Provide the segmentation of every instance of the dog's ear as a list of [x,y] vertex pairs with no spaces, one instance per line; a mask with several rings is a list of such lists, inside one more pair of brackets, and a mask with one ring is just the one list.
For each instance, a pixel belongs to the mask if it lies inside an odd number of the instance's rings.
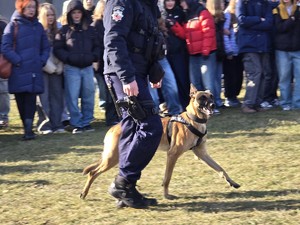
[[198,90],[197,90],[195,86],[191,83],[190,86],[190,97],[193,98],[195,93],[197,93]]

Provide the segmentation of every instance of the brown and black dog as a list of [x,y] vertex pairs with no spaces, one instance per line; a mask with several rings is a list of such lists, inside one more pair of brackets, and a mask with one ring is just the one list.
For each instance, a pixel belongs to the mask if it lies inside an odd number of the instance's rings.
[[[206,150],[206,123],[209,117],[213,113],[214,105],[213,95],[208,91],[199,91],[191,84],[190,95],[191,98],[185,112],[176,117],[168,117],[162,118],[163,130],[163,134],[158,149],[167,151],[167,160],[164,179],[163,181],[164,195],[165,198],[170,199],[176,197],[169,194],[169,185],[174,167],[178,158],[185,152],[191,149],[198,158],[203,160],[206,164],[212,168],[232,186],[239,189],[240,185],[233,181],[221,166],[216,163],[208,154]],[[119,137],[121,133],[121,125],[117,124],[109,129],[104,139],[104,149],[102,155],[102,159],[97,163],[92,164],[88,166],[83,170],[83,174],[88,176],[85,186],[81,194],[81,198],[84,199],[88,193],[91,185],[98,176],[118,164],[119,157],[118,152],[118,147]]]

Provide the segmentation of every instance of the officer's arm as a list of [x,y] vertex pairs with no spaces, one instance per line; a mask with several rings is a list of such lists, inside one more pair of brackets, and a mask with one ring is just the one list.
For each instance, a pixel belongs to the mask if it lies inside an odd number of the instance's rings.
[[123,84],[128,84],[135,80],[135,70],[133,66],[132,62],[130,58],[127,43],[127,37],[132,25],[133,21],[133,13],[132,4],[130,0],[108,0],[106,4],[104,15],[104,26],[105,30],[104,39],[105,50],[107,54],[105,61],[107,61],[112,70],[117,74]]

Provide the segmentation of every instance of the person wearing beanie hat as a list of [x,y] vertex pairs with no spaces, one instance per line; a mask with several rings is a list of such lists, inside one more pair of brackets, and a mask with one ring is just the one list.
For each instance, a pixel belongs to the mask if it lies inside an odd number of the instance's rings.
[[[92,65],[93,63],[99,61],[100,43],[94,28],[88,24],[82,2],[78,0],[71,0],[67,7],[67,24],[62,27],[57,34],[54,41],[54,53],[56,57],[64,63],[64,70],[65,92],[66,102],[70,115],[70,125],[66,127],[66,130],[76,134],[94,130],[91,126],[91,122],[94,118],[94,99],[95,95],[94,82],[94,73]],[[79,98],[81,98],[81,107],[78,106]]]
[[[15,96],[19,112],[24,128],[24,133],[23,140],[31,140],[35,138],[35,135],[33,131],[33,122],[36,109],[36,95],[44,92],[44,85],[42,68],[46,63],[49,56],[50,48],[47,36],[42,25],[39,22],[37,18],[38,8],[38,0],[17,0],[15,5],[16,10],[12,17],[10,22],[6,27],[3,36],[1,50],[4,55],[12,64],[12,73],[8,80],[9,92],[16,95]],[[14,38],[14,32],[17,28],[17,34]]]

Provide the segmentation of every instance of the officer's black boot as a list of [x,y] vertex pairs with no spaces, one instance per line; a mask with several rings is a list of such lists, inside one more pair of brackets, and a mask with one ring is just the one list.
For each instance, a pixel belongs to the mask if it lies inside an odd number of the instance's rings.
[[129,207],[140,209],[142,208],[146,208],[151,205],[157,205],[157,200],[153,198],[146,198],[136,190],[136,182],[130,182],[128,181],[124,178],[120,176],[117,176],[115,180],[111,185],[108,191],[114,197],[118,199],[117,206],[119,208],[128,206]]
[[32,119],[25,119],[24,122],[24,133],[25,133],[22,139],[25,141],[27,140],[31,140],[35,139],[35,133],[32,131],[33,121]]

